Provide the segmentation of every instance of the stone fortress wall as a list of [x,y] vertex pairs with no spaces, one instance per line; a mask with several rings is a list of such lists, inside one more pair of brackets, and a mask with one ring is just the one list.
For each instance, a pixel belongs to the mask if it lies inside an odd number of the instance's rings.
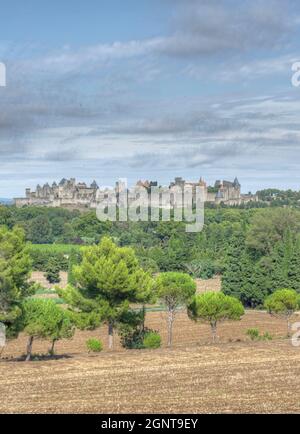
[[[90,186],[82,182],[76,183],[75,178],[67,179],[63,178],[58,184],[55,181],[51,186],[47,183],[43,186],[37,185],[35,191],[31,191],[30,187],[25,189],[25,197],[21,198],[15,198],[14,202],[17,207],[30,206],[61,207],[79,209],[95,209],[99,203],[103,202],[109,195],[112,190],[107,188],[100,188],[95,180]],[[226,181],[216,181],[214,187],[209,187],[201,177],[198,182],[187,181],[180,177],[178,177],[170,184],[169,188],[176,186],[183,188],[186,186],[190,187],[194,190],[198,187],[203,187],[205,201],[209,203],[231,205],[238,205],[252,201],[258,201],[257,195],[247,194],[249,195],[241,194],[241,186],[237,178],[232,182]],[[150,191],[152,187],[158,187],[158,182],[138,181],[134,187],[128,190],[131,194],[137,192],[139,187],[143,187]],[[127,188],[126,184],[120,181],[116,183],[114,191],[117,193]]]

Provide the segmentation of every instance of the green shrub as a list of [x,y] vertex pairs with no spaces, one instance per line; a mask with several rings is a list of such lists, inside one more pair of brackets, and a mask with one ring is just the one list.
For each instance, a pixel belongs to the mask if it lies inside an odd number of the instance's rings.
[[253,341],[263,341],[272,340],[273,338],[270,334],[269,332],[265,332],[262,336],[259,331],[260,330],[253,328],[255,329],[248,329],[246,333],[250,338]]
[[252,341],[254,341],[259,340],[260,334],[258,329],[254,328],[250,329],[249,328],[246,332],[247,336],[249,336]]
[[86,345],[89,352],[101,352],[103,349],[103,345],[101,341],[95,338],[92,338],[87,340]]
[[118,332],[120,336],[121,346],[122,344],[123,348],[130,349],[142,349],[144,348],[143,343],[144,337],[145,335],[142,330],[138,327],[130,327],[130,325],[125,324],[122,324],[119,328]]
[[44,250],[40,248],[39,249],[32,245],[29,248],[29,253],[32,260],[33,270],[38,271],[47,271],[50,262],[58,264],[59,271],[68,271],[68,258],[61,252],[55,251],[54,247],[51,251],[51,247],[47,246]]
[[69,256],[68,273],[68,283],[73,286],[76,285],[76,279],[73,271],[74,265],[79,265],[82,259],[82,255],[80,251],[75,249],[72,249],[70,252]]
[[160,348],[161,344],[161,339],[160,335],[156,332],[150,332],[146,334],[144,338],[143,343],[144,348],[149,349],[155,349]]
[[56,258],[52,257],[54,258],[50,258],[46,266],[46,273],[44,274],[47,280],[50,284],[59,283],[60,281],[60,268],[61,266],[59,262]]
[[45,295],[52,294],[54,293],[53,289],[40,288],[36,291],[35,291],[34,295]]
[[263,336],[262,335],[262,340],[271,340],[273,339],[272,335],[269,334],[269,332],[265,332]]
[[145,311],[138,311],[130,310],[123,316],[123,320],[118,329],[118,333],[120,337],[120,341],[123,348],[130,349],[144,349],[143,342],[145,336],[148,332],[152,331],[144,326],[145,316]]

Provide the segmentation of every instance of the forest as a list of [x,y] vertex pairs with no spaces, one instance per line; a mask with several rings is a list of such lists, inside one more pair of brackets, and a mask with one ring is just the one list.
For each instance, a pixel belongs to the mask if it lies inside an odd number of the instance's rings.
[[274,206],[245,209],[220,207],[213,209],[206,209],[204,230],[196,234],[185,233],[185,222],[156,222],[120,223],[102,222],[97,219],[95,212],[91,211],[82,213],[65,209],[28,207],[19,209],[7,206],[0,206],[0,224],[11,229],[16,226],[23,227],[34,270],[46,271],[50,267],[68,271],[72,280],[71,271],[74,264],[79,263],[85,246],[98,244],[104,236],[108,236],[121,247],[129,246],[133,248],[142,268],[152,273],[175,271],[188,273],[194,278],[208,279],[216,275],[222,275],[222,289],[225,294],[237,297],[245,306],[254,308],[262,306],[265,298],[279,288],[290,288],[300,292],[300,209],[289,207]]

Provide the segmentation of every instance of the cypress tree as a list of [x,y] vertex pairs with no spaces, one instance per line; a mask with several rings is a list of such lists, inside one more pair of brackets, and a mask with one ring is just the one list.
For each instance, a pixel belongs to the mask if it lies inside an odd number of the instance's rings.
[[237,232],[233,237],[231,244],[228,251],[225,263],[225,271],[222,277],[222,291],[227,295],[233,296],[241,300],[241,290],[244,280],[244,274],[241,259],[245,253],[245,240],[244,236],[241,232]]
[[288,287],[300,293],[300,239],[298,239],[294,247],[292,256],[289,264],[288,275],[289,283]]

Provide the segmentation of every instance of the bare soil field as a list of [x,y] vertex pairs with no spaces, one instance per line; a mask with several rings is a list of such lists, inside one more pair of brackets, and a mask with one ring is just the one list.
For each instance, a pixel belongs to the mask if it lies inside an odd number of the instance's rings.
[[[114,352],[104,351],[98,355],[86,354],[85,340],[92,336],[100,337],[106,346],[106,328],[90,332],[77,332],[72,340],[57,343],[57,354],[66,356],[56,360],[25,362],[16,361],[15,357],[20,356],[25,349],[26,339],[24,335],[7,345],[0,362],[0,392],[6,398],[0,401],[0,413],[89,413],[130,412],[185,413],[244,412],[248,413],[287,412],[300,413],[300,348],[295,348],[285,337],[286,331],[284,322],[263,312],[248,311],[241,322],[221,324],[219,331],[220,341],[215,345],[210,344],[210,331],[208,325],[192,323],[184,312],[178,313],[175,323],[174,338],[174,347],[170,350],[165,347],[166,337],[166,315],[162,312],[151,312],[147,314],[147,325],[161,332],[163,340],[163,348],[159,350],[127,351],[122,349],[116,336]],[[262,332],[269,331],[274,337],[273,341],[253,343],[245,335],[246,329],[256,327]],[[47,352],[48,342],[34,342],[34,353]]]
[[287,341],[275,341],[266,343],[234,343],[212,346],[193,346],[165,350],[106,353],[97,356],[79,355],[72,358],[53,361],[24,363],[18,362],[0,362],[0,386],[2,399],[0,403],[0,412],[5,413],[174,413],[270,413],[300,413],[300,350],[295,348]]
[[[30,277],[30,281],[33,282],[40,284],[43,288],[50,289],[57,285],[56,284],[54,285],[49,283],[45,277],[45,273],[39,271],[35,271],[33,272],[32,272]],[[65,288],[67,286],[68,280],[68,273],[62,271],[58,274],[60,274],[60,283],[58,284],[61,288]]]

